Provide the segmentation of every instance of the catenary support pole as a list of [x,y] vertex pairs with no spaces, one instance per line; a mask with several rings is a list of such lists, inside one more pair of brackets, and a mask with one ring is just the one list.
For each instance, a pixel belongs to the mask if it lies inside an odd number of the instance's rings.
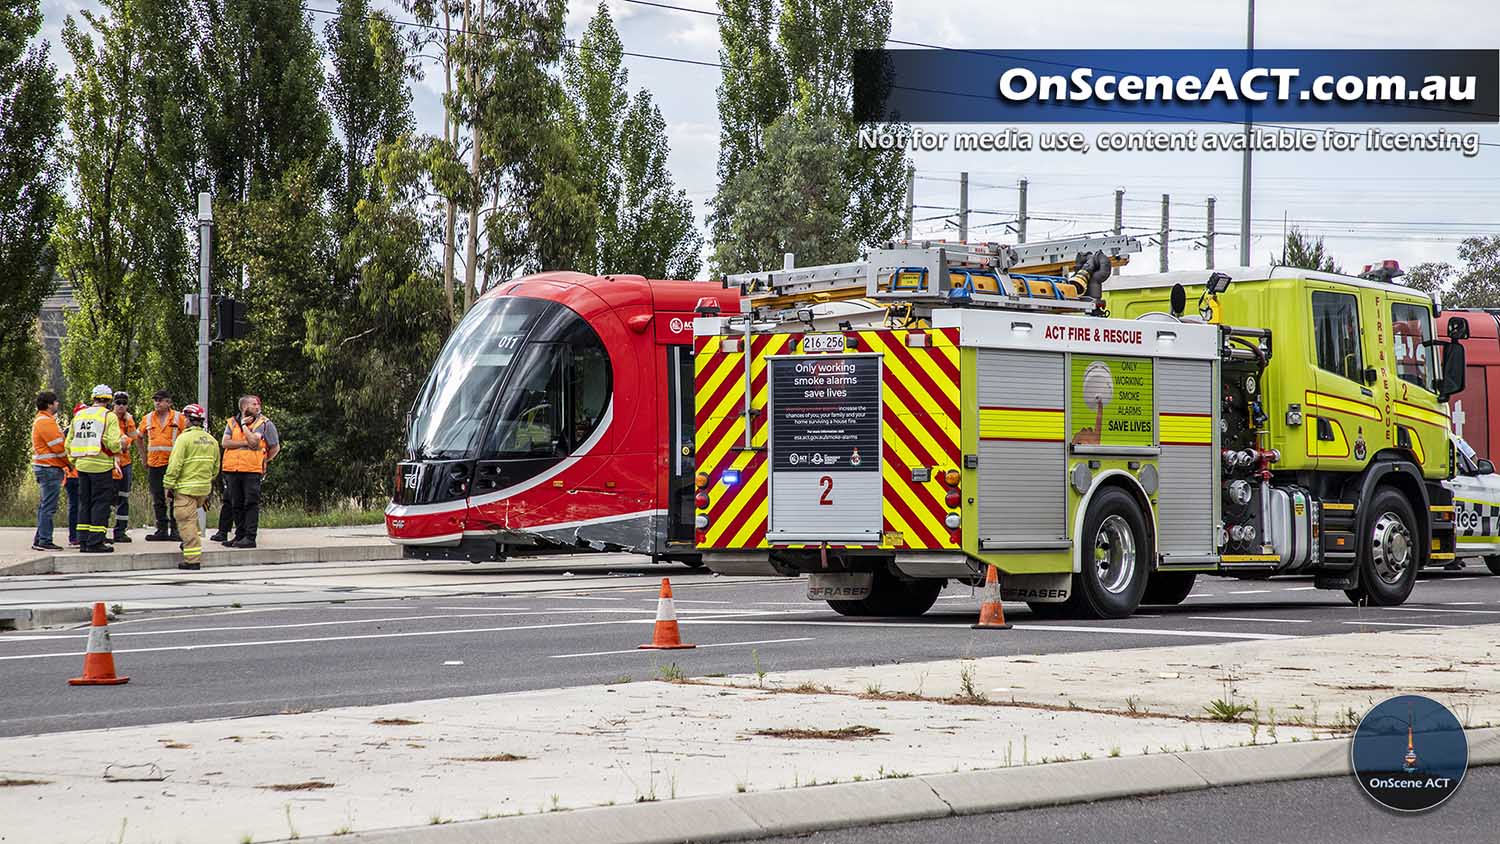
[[[1249,102],[1246,103],[1245,142],[1242,171],[1239,263],[1244,266],[1250,265],[1251,193],[1251,151],[1252,129]],[[1247,39],[1247,67],[1253,66],[1255,5],[1254,0],[1248,0]]]
[[1169,220],[1169,194],[1163,194],[1161,205],[1160,252],[1160,272],[1169,272],[1169,237],[1170,233]]
[[212,220],[211,195],[206,192],[199,192],[198,199],[200,285],[198,315],[198,364],[197,403],[206,408],[209,406],[209,315],[211,304],[210,269]]
[[959,216],[959,241],[965,243],[968,239],[969,221],[968,172],[961,172],[960,177]]
[[1028,203],[1028,180],[1023,178],[1018,181],[1019,198],[1018,203],[1018,243],[1027,243]]
[[[1114,192],[1114,222],[1113,233],[1117,236],[1121,235],[1123,230],[1123,204],[1124,190],[1117,188]],[[1111,276],[1118,276],[1120,267],[1116,264],[1112,264],[1111,271]]]
[[1215,197],[1207,197],[1206,219],[1207,223],[1205,248],[1206,262],[1206,269],[1215,269]]
[[913,165],[907,165],[907,187],[906,191],[904,224],[906,240],[910,241],[913,237],[915,170]]

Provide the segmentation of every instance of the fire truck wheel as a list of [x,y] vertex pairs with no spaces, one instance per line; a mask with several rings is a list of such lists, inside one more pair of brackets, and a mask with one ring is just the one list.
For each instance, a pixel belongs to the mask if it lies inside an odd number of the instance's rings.
[[1484,557],[1485,564],[1492,574],[1500,575],[1500,556],[1492,556],[1494,555]]
[[1379,489],[1366,511],[1371,514],[1362,546],[1359,551],[1359,586],[1344,592],[1355,605],[1394,606],[1404,603],[1415,585],[1417,574],[1424,561],[1420,546],[1420,537],[1411,505],[1400,492],[1388,487]]
[[829,606],[841,615],[856,616],[915,617],[920,616],[933,606],[945,583],[943,579],[926,578],[913,580],[905,580],[885,570],[877,570],[874,574],[871,592],[866,598],[856,601],[828,601]]
[[851,617],[859,617],[868,616],[872,614],[866,609],[864,600],[829,600],[825,602],[836,612],[841,615]]
[[1074,614],[1089,618],[1121,618],[1130,616],[1141,602],[1148,578],[1147,561],[1151,559],[1144,519],[1134,498],[1126,491],[1117,487],[1106,487],[1095,494],[1084,522],[1084,556],[1080,573],[1074,577],[1073,594],[1066,603]]
[[1192,573],[1155,571],[1151,573],[1141,600],[1141,604],[1158,605],[1176,605],[1181,603],[1191,591],[1196,579],[1196,574]]

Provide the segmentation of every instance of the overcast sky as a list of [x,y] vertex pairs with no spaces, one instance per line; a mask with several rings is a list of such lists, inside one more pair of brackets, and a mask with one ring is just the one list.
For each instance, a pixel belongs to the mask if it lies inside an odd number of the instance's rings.
[[[1310,233],[1326,235],[1328,248],[1347,270],[1384,258],[1398,258],[1405,266],[1427,260],[1455,260],[1458,240],[1471,233],[1500,233],[1500,127],[1484,123],[1477,128],[1487,146],[1473,159],[1454,152],[1261,153],[1254,157],[1252,263],[1262,263],[1281,248],[1282,216]],[[957,173],[970,172],[971,240],[1004,231],[993,223],[1015,217],[1018,178],[1029,181],[1030,240],[1104,229],[1111,224],[1114,189],[1124,188],[1126,225],[1143,238],[1158,227],[1162,193],[1170,193],[1173,237],[1169,259],[1173,270],[1204,267],[1202,245],[1186,239],[1205,228],[1205,199],[1217,197],[1218,266],[1238,263],[1239,204],[1241,159],[1239,153],[958,152],[916,153],[918,218],[948,216],[958,201]],[[1242,48],[1246,37],[1244,3],[1167,1],[1127,4],[1112,0],[937,0],[895,0],[891,37],[947,46],[990,49],[1045,48]],[[1258,0],[1255,41],[1260,48],[1493,48],[1500,43],[1500,3],[1431,0],[1418,6],[1402,0]],[[672,174],[702,214],[715,188],[718,126],[715,99],[718,70],[644,58],[626,57],[630,88],[649,88],[669,125]],[[626,51],[716,62],[719,43],[714,17],[609,0]],[[97,5],[77,0],[43,0],[46,30],[61,70],[71,69],[57,38],[64,15]],[[423,129],[438,132],[440,76],[431,74],[416,89],[415,108]],[[597,7],[597,0],[569,0],[569,34],[576,36]],[[1141,129],[1143,124],[1087,124],[1067,127],[1025,126],[1026,131]],[[1129,271],[1156,271],[1157,247],[1148,246]],[[713,11],[713,0],[662,0],[672,5]],[[943,218],[918,223],[918,233],[943,236]],[[1000,127],[949,125],[936,130],[994,129]],[[1431,130],[1439,127],[1407,125],[1388,129]],[[335,9],[335,0],[324,0],[311,6]],[[1206,130],[1199,124],[1160,128]],[[312,15],[319,33],[327,17]]]

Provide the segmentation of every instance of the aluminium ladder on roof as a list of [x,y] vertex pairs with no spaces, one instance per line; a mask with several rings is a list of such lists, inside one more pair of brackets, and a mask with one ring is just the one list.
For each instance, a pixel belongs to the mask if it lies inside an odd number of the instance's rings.
[[[871,251],[864,261],[731,274],[724,281],[740,288],[750,300],[791,298],[841,292],[850,293],[862,288],[865,296],[890,300],[945,298],[951,269],[984,269],[1004,273],[1025,268],[1070,265],[1078,254],[1102,251],[1112,259],[1122,259],[1126,254],[1142,251],[1138,239],[1125,235],[1072,238],[1012,246],[995,243],[966,244],[942,241],[897,241]],[[925,286],[908,292],[881,288],[882,279],[897,271],[924,271]],[[978,294],[975,300],[1035,308],[1029,297],[1004,294]],[[1046,307],[1070,310],[1074,307],[1052,299]]]

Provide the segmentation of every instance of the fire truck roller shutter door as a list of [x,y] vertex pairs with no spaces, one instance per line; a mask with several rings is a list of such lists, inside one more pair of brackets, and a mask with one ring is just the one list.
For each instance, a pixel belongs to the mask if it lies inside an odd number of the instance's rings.
[[1012,543],[1030,540],[1054,542],[1065,536],[1066,499],[1064,417],[1066,379],[1063,353],[978,349],[977,354],[977,394],[980,434],[978,491],[979,539],[983,543]]
[[1158,407],[1160,485],[1157,494],[1158,549],[1166,557],[1204,556],[1215,553],[1213,501],[1215,456],[1212,449],[1215,400],[1212,363],[1208,360],[1156,360],[1156,399]]

